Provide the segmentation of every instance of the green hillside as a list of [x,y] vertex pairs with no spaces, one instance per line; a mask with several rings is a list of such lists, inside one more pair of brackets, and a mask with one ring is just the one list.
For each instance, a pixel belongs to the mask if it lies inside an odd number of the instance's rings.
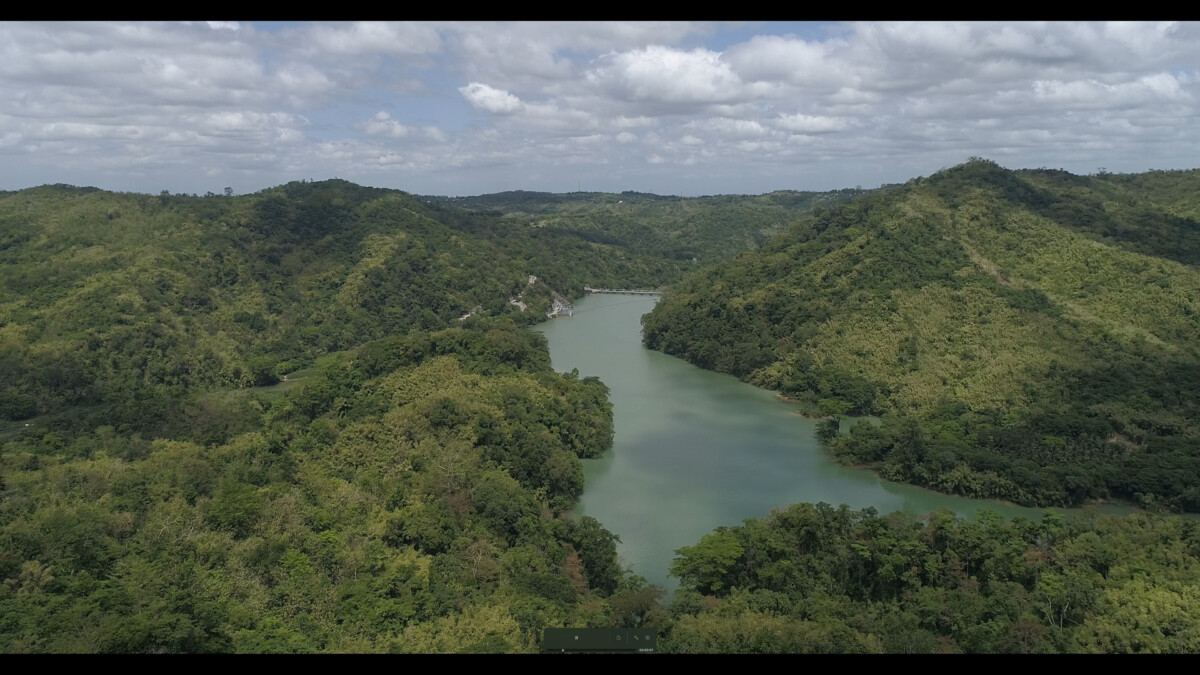
[[[76,427],[95,427],[95,419],[159,434],[161,419],[188,414],[181,402],[200,391],[268,385],[321,357],[387,335],[446,327],[468,313],[529,323],[542,319],[554,293],[577,297],[585,284],[608,286],[655,286],[678,277],[684,263],[618,246],[602,245],[567,232],[532,228],[448,206],[430,205],[400,191],[364,188],[342,181],[290,184],[245,197],[117,194],[86,188],[48,186],[0,195],[0,423],[65,412]],[[517,297],[528,312],[509,302]]]
[[542,320],[554,294],[579,295],[584,284],[658,285],[678,274],[682,263],[558,232],[537,230],[445,205],[430,205],[402,192],[331,182],[290,184],[245,197],[116,194],[88,188],[49,186],[0,195],[0,652],[536,652],[543,626],[619,624],[637,605],[642,582],[618,569],[614,536],[593,519],[569,516],[583,483],[580,457],[594,457],[612,445],[612,413],[604,384],[552,372],[544,338],[523,326]]
[[1200,226],[1192,218],[1200,171],[1087,177],[1049,171],[1008,171],[982,159],[904,185],[890,187],[816,213],[750,254],[689,275],[644,319],[646,345],[804,401],[816,414],[883,414],[882,427],[860,426],[829,441],[834,455],[851,464],[877,466],[886,477],[977,497],[996,497],[1025,504],[1068,505],[1112,497],[1173,509],[1200,511],[1200,292]]
[[[542,320],[554,297],[577,297],[585,286],[654,287],[679,279],[694,261],[602,223],[546,228],[501,213],[337,181],[292,183],[248,196],[138,195],[56,185],[0,194],[0,652],[98,652],[533,651],[545,626],[629,624],[655,603],[657,592],[618,569],[614,537],[593,519],[568,516],[583,485],[580,457],[594,457],[612,445],[612,412],[603,383],[552,372],[544,339],[522,327]],[[802,209],[774,200],[761,230],[776,228]],[[732,243],[714,230],[705,246],[749,248],[755,237]],[[718,229],[718,223],[691,218],[689,227]],[[667,225],[650,227],[654,242]]]
[[615,535],[572,510],[584,487],[581,461],[609,450],[615,429],[606,386],[596,378],[553,372],[545,339],[530,329],[557,296],[578,297],[585,286],[652,287],[678,282],[645,320],[647,345],[793,396],[816,415],[879,414],[883,425],[820,426],[832,453],[843,461],[937,489],[1040,505],[1124,497],[1151,508],[1199,511],[1200,299],[1199,171],[1082,177],[1054,171],[1008,171],[981,160],[884,190],[682,199],[652,195],[509,193],[462,199],[432,198],[332,181],[292,183],[249,196],[136,195],[59,185],[0,193],[0,653],[535,652],[546,626],[652,626],[663,652],[1192,652],[1199,534],[1194,522],[1151,515],[1007,522],[987,514],[974,523],[801,504],[712,534],[679,551],[674,571],[682,583],[673,600],[619,566]]
[[[470,197],[425,199],[478,211],[502,214],[504,221],[581,237],[603,245],[622,247],[673,260],[701,264],[727,260],[738,253],[756,248],[776,233],[817,207],[827,207],[860,194],[862,190],[849,189],[829,192],[779,191],[763,195],[726,195],[685,198],[635,192],[558,194],[517,191]],[[696,265],[688,265],[680,270],[690,270]]]
[[612,443],[611,409],[603,383],[552,373],[541,336],[517,327],[479,327],[393,337],[368,343],[288,395],[236,394],[253,414],[247,430],[223,442],[125,437],[109,424],[69,437],[26,438],[4,444],[0,463],[0,652],[469,652],[537,651],[543,626],[621,622],[621,599],[632,593],[616,564],[615,539],[594,520],[565,517],[584,483],[578,457],[596,456]]

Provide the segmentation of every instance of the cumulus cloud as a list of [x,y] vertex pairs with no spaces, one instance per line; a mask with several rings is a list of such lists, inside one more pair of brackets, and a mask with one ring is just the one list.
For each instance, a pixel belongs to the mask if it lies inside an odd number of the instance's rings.
[[86,183],[157,192],[167,177],[187,191],[187,183],[252,177],[258,188],[295,177],[358,177],[409,189],[438,185],[458,194],[497,189],[576,189],[556,182],[566,176],[594,176],[611,188],[700,193],[836,187],[839,175],[853,183],[894,182],[978,155],[993,156],[1015,166],[1056,166],[1086,171],[1102,164],[1116,171],[1190,166],[1200,154],[1200,132],[1195,125],[1200,87],[1200,24],[1185,22],[845,23],[797,35],[775,25],[739,26],[736,39],[722,24],[678,22],[498,23],[305,23],[271,27],[248,22],[6,23],[0,33],[0,154],[19,158],[0,165],[0,189],[24,188],[31,180]]
[[469,80],[490,82],[500,88],[544,87],[552,89],[559,83],[568,83],[576,77],[589,59],[596,55],[639,48],[649,44],[672,45],[691,36],[713,31],[712,24],[689,22],[496,22],[436,24],[444,35],[447,47]]
[[516,112],[523,107],[521,100],[517,97],[503,90],[497,89],[483,83],[473,82],[464,87],[460,87],[459,91],[470,104],[478,109],[493,113],[504,114]]
[[743,94],[741,81],[719,53],[703,49],[687,51],[654,45],[643,48],[605,55],[586,76],[587,80],[606,92],[625,100],[672,103],[721,103],[735,100]]
[[779,82],[805,87],[832,89],[858,86],[862,76],[855,62],[847,57],[847,45],[837,39],[822,43],[808,42],[802,39],[779,36],[756,36],[747,42],[730,48],[725,56],[732,69],[744,80],[756,82]]
[[1191,94],[1184,90],[1177,78],[1168,73],[1157,73],[1139,78],[1134,81],[1115,84],[1106,84],[1093,79],[1064,82],[1039,80],[1034,82],[1033,87],[1035,98],[1049,103],[1079,108],[1107,108],[1144,105],[1159,102],[1173,102],[1192,98]]
[[768,132],[759,122],[753,120],[720,118],[711,118],[704,120],[695,121],[687,124],[687,128],[708,130],[724,136],[741,138],[762,136]]

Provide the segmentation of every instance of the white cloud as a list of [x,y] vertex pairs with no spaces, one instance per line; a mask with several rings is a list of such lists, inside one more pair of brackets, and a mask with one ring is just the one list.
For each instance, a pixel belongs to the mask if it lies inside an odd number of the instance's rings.
[[610,54],[598,59],[598,65],[587,74],[587,80],[610,94],[626,100],[671,103],[721,103],[735,100],[743,95],[743,85],[727,63],[723,62],[719,53],[703,49],[687,51],[653,45],[645,48]]
[[314,101],[336,89],[337,85],[328,75],[312,65],[301,63],[283,65],[275,74],[273,80],[269,85],[290,98],[294,105],[301,106],[310,101]]
[[[443,34],[449,49],[459,61],[459,66],[470,81],[488,81],[499,88],[549,87],[570,81],[578,75],[581,65],[594,55],[639,48],[647,44],[672,45],[690,36],[712,32],[710,24],[686,22],[497,22],[463,23],[436,23]],[[551,96],[559,92],[547,91]]]
[[310,27],[307,38],[316,49],[337,54],[355,55],[373,53],[386,53],[403,55],[432,53],[441,49],[441,39],[437,30],[428,25],[413,23],[358,22],[348,25],[317,25]]
[[862,76],[856,72],[855,64],[843,58],[837,58],[836,51],[845,49],[844,43],[834,40],[827,43],[811,43],[804,40],[777,36],[756,36],[747,42],[729,49],[726,58],[738,75],[747,81],[764,82],[784,82],[798,86],[828,89],[857,86]]
[[1040,80],[1033,82],[1034,99],[1056,105],[1080,108],[1116,108],[1130,106],[1145,106],[1149,104],[1178,101],[1193,98],[1180,85],[1179,81],[1169,73],[1156,73],[1133,81],[1116,84],[1107,84],[1091,79],[1065,82]]
[[610,121],[614,127],[622,129],[654,126],[658,121],[653,117],[643,115],[635,117],[629,117],[620,115]]
[[494,113],[505,114],[516,112],[523,107],[520,99],[504,90],[497,89],[482,83],[474,82],[458,90],[471,105],[479,109]]
[[249,111],[223,111],[197,116],[193,116],[189,118],[193,123],[209,131],[217,133],[236,134],[250,132],[259,132],[270,129],[301,126],[307,122],[301,117],[283,112],[264,113]]
[[[1050,165],[1086,171],[1102,164],[1114,170],[1192,166],[1199,155],[1200,24],[1184,22],[1112,23],[850,23],[797,37],[767,22],[755,36],[731,40],[725,26],[700,23],[309,23],[268,30],[249,22],[2,23],[0,30],[0,153],[22,155],[0,169],[0,190],[26,186],[30,181],[102,184],[105,177],[121,190],[171,179],[203,182],[257,175],[258,188],[293,177],[372,176],[389,185],[436,179],[459,195],[473,191],[455,180],[526,189],[575,189],[558,183],[565,166],[615,182],[632,175],[652,183],[619,185],[623,189],[671,185],[670,191],[688,192],[687,180],[706,181],[695,194],[800,186],[779,181],[811,180],[826,188],[840,175],[856,183],[894,182],[978,155],[1004,157],[1011,165]],[[675,167],[702,165],[706,170],[681,173]]]
[[762,136],[768,132],[759,122],[752,120],[721,118],[709,118],[709,119],[693,121],[687,124],[687,128],[704,130],[720,135],[741,138]]

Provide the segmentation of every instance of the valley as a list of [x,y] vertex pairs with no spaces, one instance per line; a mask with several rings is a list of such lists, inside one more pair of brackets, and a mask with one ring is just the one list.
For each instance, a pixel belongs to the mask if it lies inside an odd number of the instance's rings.
[[1175,514],[1200,512],[1200,389],[1199,172],[1082,176],[973,161],[903,184],[866,189],[685,198],[636,193],[500,193],[467,198],[421,196],[342,181],[292,182],[249,195],[143,195],[54,184],[0,194],[0,651],[25,652],[537,652],[545,627],[653,627],[661,652],[954,652],[1193,651],[1200,646],[1200,525]]

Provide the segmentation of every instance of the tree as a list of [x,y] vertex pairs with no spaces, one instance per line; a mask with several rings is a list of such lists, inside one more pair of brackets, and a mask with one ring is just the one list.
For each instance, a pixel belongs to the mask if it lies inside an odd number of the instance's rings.
[[254,485],[233,481],[225,481],[218,487],[208,508],[207,518],[215,527],[231,531],[238,538],[247,536],[257,520],[261,507],[261,500]]
[[671,566],[671,574],[679,578],[685,586],[692,587],[704,593],[716,595],[726,595],[729,590],[728,574],[730,569],[744,552],[734,533],[725,528],[719,528],[716,532],[703,536],[698,544],[694,546],[677,549],[677,556]]
[[596,519],[590,516],[584,516],[570,526],[569,533],[572,543],[579,553],[590,586],[606,596],[614,592],[620,580],[620,569],[618,563],[616,544],[620,541],[619,537],[605,529]]
[[638,588],[623,591],[612,596],[609,601],[612,613],[619,626],[626,627],[640,627],[657,622],[657,620],[665,618],[665,613],[660,602],[664,594],[664,588],[652,585],[644,585]]
[[839,435],[840,427],[840,419],[836,417],[831,417],[818,421],[816,428],[816,434],[819,441],[824,444],[827,443]]

